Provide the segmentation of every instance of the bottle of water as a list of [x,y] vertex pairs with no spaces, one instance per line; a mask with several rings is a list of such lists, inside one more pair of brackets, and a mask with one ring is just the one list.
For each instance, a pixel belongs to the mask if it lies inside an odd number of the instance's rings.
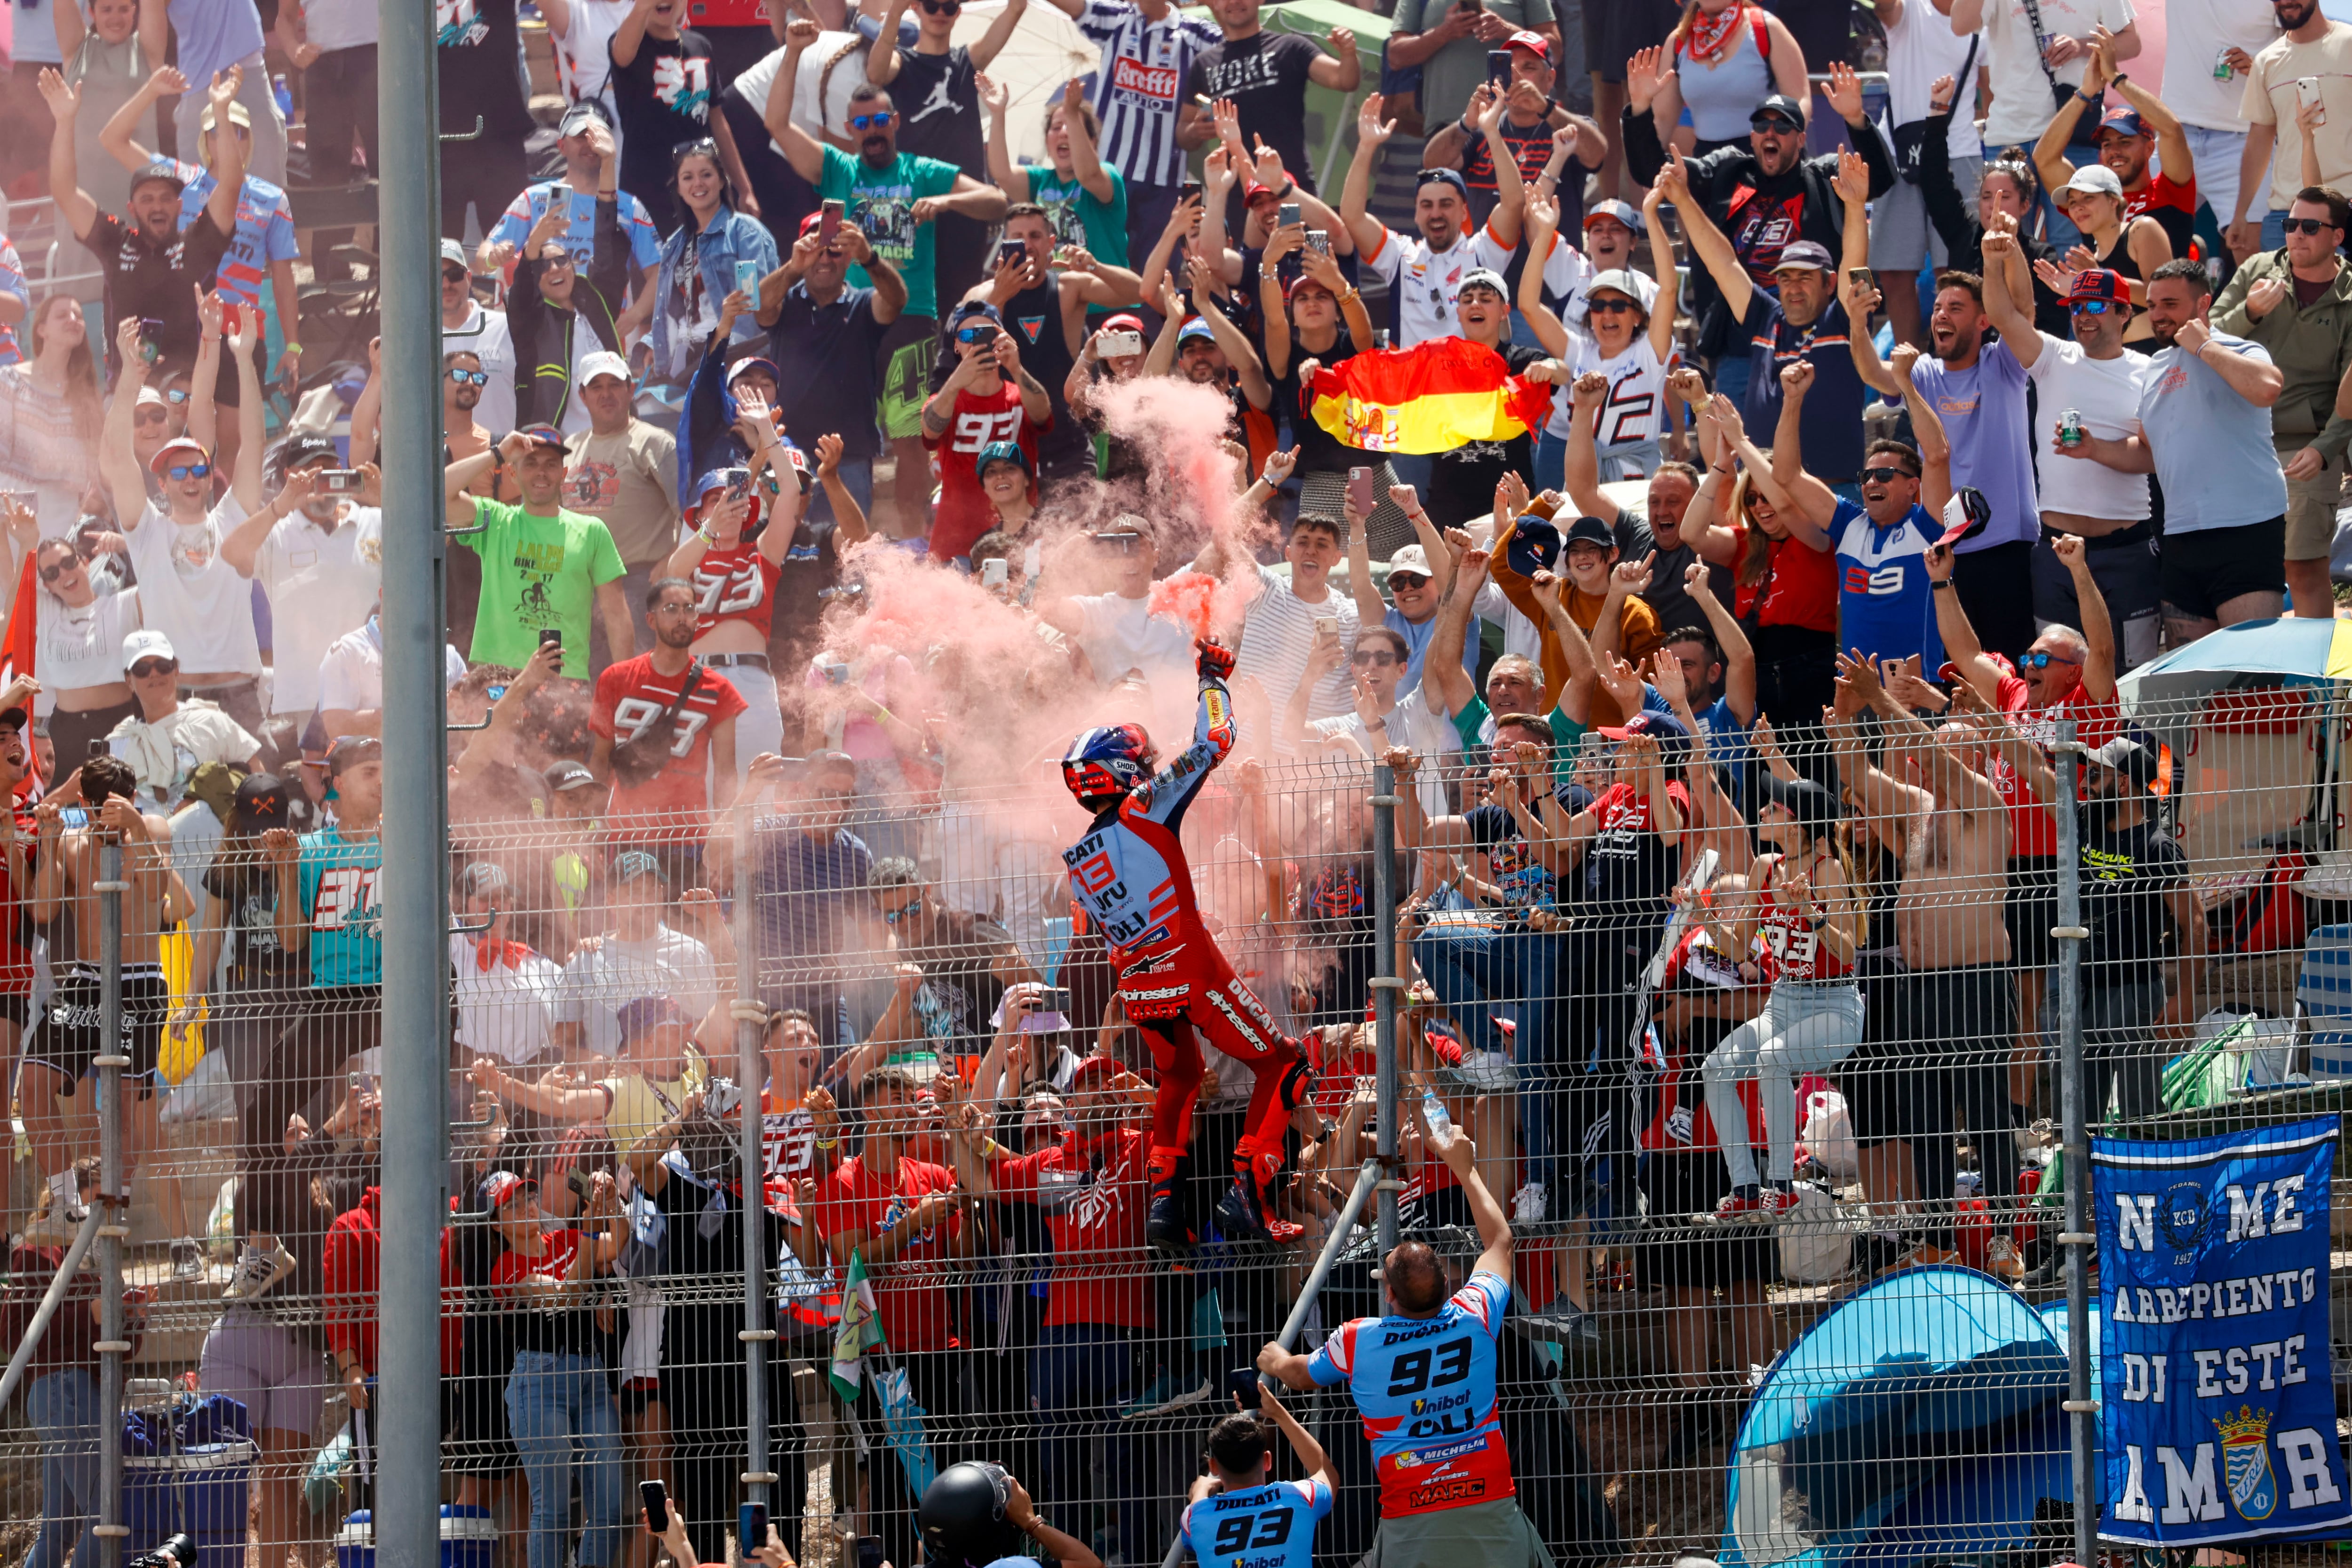
[[1435,1149],[1441,1152],[1451,1145],[1456,1136],[1449,1115],[1441,1100],[1430,1090],[1425,1090],[1422,1106],[1423,1121],[1431,1142]]

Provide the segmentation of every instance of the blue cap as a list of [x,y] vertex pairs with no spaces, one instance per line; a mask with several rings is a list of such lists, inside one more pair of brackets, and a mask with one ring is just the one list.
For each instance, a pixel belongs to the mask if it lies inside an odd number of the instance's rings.
[[1205,341],[1213,344],[1215,338],[1213,331],[1202,318],[1195,316],[1187,320],[1180,329],[1179,344],[1193,341]]
[[1507,563],[1522,577],[1532,577],[1537,572],[1551,570],[1559,561],[1562,549],[1561,537],[1556,526],[1545,518],[1523,515],[1516,522],[1507,546]]
[[716,490],[723,490],[739,477],[748,479],[748,470],[739,466],[705,471],[695,482],[692,496],[686,500],[688,507],[698,506],[702,498]]
[[2126,106],[2116,109],[2105,115],[2098,125],[2098,133],[2103,135],[2111,132],[2122,136],[2140,137],[2147,134],[2144,122],[2137,110]]
[[616,1023],[620,1037],[625,1044],[639,1037],[663,1024],[681,1021],[682,1016],[677,1005],[669,995],[658,994],[633,999],[616,1011]]
[[1018,443],[1011,441],[996,441],[984,444],[978,452],[975,463],[975,473],[983,475],[991,465],[999,462],[1013,462],[1017,464],[1026,472],[1032,472],[1029,457]]
[[983,300],[968,300],[960,303],[950,315],[950,326],[953,327],[976,316],[1002,325],[1002,315],[996,308]]
[[1415,188],[1433,183],[1445,184],[1454,188],[1466,205],[1470,199],[1465,179],[1459,172],[1449,168],[1424,168],[1417,173]]

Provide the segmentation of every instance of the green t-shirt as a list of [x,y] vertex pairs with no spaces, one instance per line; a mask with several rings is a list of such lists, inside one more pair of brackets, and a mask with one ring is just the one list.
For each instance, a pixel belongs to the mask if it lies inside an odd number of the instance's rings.
[[1064,182],[1050,165],[1022,165],[1029,184],[1031,200],[1046,210],[1055,234],[1063,243],[1081,243],[1093,257],[1111,266],[1124,267],[1129,254],[1127,187],[1122,174],[1106,164],[1104,171],[1115,187],[1109,203],[1102,202],[1075,178]]
[[563,675],[584,680],[590,675],[590,637],[595,588],[626,574],[612,536],[602,521],[562,509],[552,518],[530,515],[520,506],[487,500],[476,500],[476,519],[484,531],[457,536],[456,542],[481,556],[483,579],[471,651],[472,661],[521,667],[531,657],[542,628],[560,627],[564,649]]
[[[821,198],[844,201],[845,216],[861,229],[875,251],[901,272],[909,295],[903,315],[935,318],[938,314],[933,261],[935,225],[914,223],[911,210],[918,198],[948,195],[955,185],[959,170],[944,162],[900,152],[891,165],[877,169],[858,158],[829,145],[824,147],[824,165],[819,191]],[[871,280],[863,267],[851,267],[847,275],[853,287],[871,288]]]
[[[1555,784],[1565,784],[1571,778],[1581,739],[1590,726],[1567,715],[1555,704],[1547,716],[1552,734]],[[1477,753],[1492,746],[1489,710],[1482,699],[1475,696],[1450,718],[1466,752]]]

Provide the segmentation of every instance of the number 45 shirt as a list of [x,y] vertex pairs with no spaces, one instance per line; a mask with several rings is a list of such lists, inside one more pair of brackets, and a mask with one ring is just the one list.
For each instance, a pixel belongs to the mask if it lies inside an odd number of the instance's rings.
[[1499,1276],[1481,1270],[1432,1318],[1381,1317],[1351,1320],[1331,1335],[1309,1361],[1310,1376],[1320,1385],[1349,1384],[1374,1455],[1380,1481],[1381,1517],[1395,1518],[1480,1504],[1516,1495],[1508,1457],[1499,1425],[1496,1394],[1497,1343],[1512,1287]]
[[994,508],[979,484],[977,463],[980,450],[992,442],[1017,442],[1027,458],[1030,472],[1036,472],[1037,435],[1051,427],[1051,420],[1034,423],[1027,416],[1017,384],[1003,381],[992,391],[960,390],[954,403],[947,433],[940,438],[925,437],[926,447],[933,453],[940,482],[940,496],[930,537],[930,553],[936,560],[948,561],[967,553],[973,543],[999,521]]
[[1319,1479],[1283,1481],[1241,1490],[1213,1493],[1188,1505],[1181,1519],[1179,1533],[1197,1561],[1208,1568],[1228,1568],[1231,1564],[1246,1563],[1256,1568],[1307,1568],[1312,1560],[1317,1522],[1330,1514],[1335,1501],[1330,1487]]

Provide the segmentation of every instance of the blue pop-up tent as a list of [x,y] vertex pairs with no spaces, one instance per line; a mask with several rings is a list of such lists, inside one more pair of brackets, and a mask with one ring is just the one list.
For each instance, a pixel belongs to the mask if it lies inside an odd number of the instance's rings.
[[2067,1373],[2063,1315],[2056,1328],[2006,1284],[1971,1269],[1932,1268],[1901,1271],[1873,1283],[1816,1321],[1773,1363],[1750,1405],[1731,1451],[1722,1559],[1726,1568],[1825,1568],[1857,1563],[1884,1568],[2026,1548],[2045,1500],[2073,1505],[2064,1413]]

